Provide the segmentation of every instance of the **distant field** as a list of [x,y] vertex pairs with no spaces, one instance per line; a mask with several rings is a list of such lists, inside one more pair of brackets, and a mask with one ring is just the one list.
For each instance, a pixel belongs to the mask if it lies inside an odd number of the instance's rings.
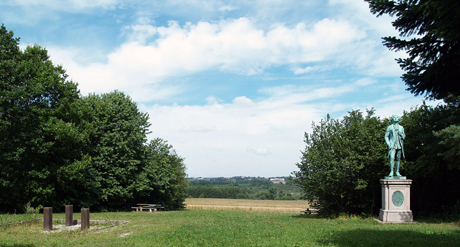
[[291,212],[300,212],[302,209],[310,207],[308,201],[298,200],[259,200],[237,199],[225,199],[203,198],[188,198],[184,201],[188,209],[219,210],[239,210],[262,211]]

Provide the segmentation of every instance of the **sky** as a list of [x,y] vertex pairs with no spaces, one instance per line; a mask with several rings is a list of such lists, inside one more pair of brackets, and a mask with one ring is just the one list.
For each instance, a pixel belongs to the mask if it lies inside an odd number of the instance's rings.
[[63,65],[72,81],[77,82],[82,95],[107,93],[116,90],[123,91],[135,101],[142,112],[148,112],[151,125],[148,139],[161,138],[168,141],[185,161],[188,177],[213,177],[254,176],[269,177],[288,176],[299,168],[295,165],[300,161],[301,151],[305,149],[304,134],[312,132],[312,123],[318,123],[328,115],[339,119],[352,110],[375,109],[377,117],[386,118],[394,114],[400,115],[423,102],[423,97],[416,97],[409,93],[400,77],[403,73],[395,59],[408,56],[403,52],[390,51],[382,45],[382,36],[399,36],[391,24],[392,18],[388,16],[377,17],[371,14],[367,3],[361,0],[244,0],[234,1],[212,0],[168,0],[156,1],[132,0],[1,0],[0,5],[0,21],[19,38],[21,47],[37,44],[47,49],[53,63]]

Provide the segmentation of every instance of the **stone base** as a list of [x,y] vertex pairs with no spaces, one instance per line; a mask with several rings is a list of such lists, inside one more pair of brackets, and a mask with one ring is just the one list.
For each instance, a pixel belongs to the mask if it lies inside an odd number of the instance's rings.
[[398,223],[408,223],[416,224],[420,223],[416,221],[408,222],[384,222],[377,218],[374,218],[375,221],[379,223],[386,224],[391,223],[389,224]]
[[412,212],[410,209],[410,186],[413,180],[398,178],[400,179],[396,179],[381,179],[380,181],[382,188],[382,208],[380,209],[379,218],[382,222],[392,222],[396,223],[401,222],[413,222],[413,217]]
[[413,222],[413,218],[412,211],[408,211],[402,210],[404,211],[388,210],[382,210],[381,208],[379,215],[379,220],[381,220],[383,222],[396,222],[394,223],[403,222]]
[[401,179],[406,180],[407,179],[406,176],[386,176],[383,178],[388,179]]

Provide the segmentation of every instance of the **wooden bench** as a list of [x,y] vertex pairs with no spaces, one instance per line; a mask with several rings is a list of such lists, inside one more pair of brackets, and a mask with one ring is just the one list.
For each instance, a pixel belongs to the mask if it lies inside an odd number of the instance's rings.
[[135,207],[131,207],[132,209],[136,209],[136,212],[142,212],[144,210],[149,210],[149,212],[152,212],[153,209],[153,212],[157,212],[157,210],[160,210],[165,208],[160,205],[162,204],[137,204],[137,206]]

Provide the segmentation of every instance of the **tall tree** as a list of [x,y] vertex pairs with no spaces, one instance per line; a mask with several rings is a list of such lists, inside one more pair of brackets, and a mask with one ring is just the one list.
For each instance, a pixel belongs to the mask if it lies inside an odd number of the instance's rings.
[[[408,90],[415,95],[425,95],[429,98],[433,98],[440,99],[445,98],[450,94],[460,97],[460,1],[456,0],[364,0],[370,4],[371,12],[379,16],[386,14],[398,17],[392,24],[399,31],[402,38],[390,37],[383,37],[384,43],[389,49],[398,51],[403,50],[408,52],[409,58],[397,59],[401,67],[405,72],[402,77],[404,81],[408,86]],[[407,40],[406,37],[412,37]]]
[[111,210],[127,208],[136,191],[136,176],[141,172],[144,165],[146,148],[144,144],[147,140],[146,135],[150,125],[148,121],[148,114],[139,111],[135,102],[128,96],[121,92],[117,91],[100,95],[90,94],[89,96],[82,98],[82,106],[89,109],[88,114],[83,117],[97,129],[90,136],[86,151],[91,158],[91,163],[88,168],[91,184],[87,186],[92,189],[94,199],[91,203],[95,209],[106,209]]
[[2,25],[0,31],[0,211],[8,211],[21,210],[26,203],[30,201],[33,207],[52,206],[58,210],[65,204],[72,204],[78,207],[90,207],[94,210],[111,210],[127,209],[133,204],[145,199],[164,204],[167,209],[182,209],[187,185],[184,160],[176,154],[171,145],[160,139],[147,144],[148,114],[140,112],[129,96],[117,91],[101,95],[94,94],[81,98],[76,83],[68,80],[64,69],[60,66],[53,65],[45,49],[37,45],[29,46],[23,51],[19,48],[19,38],[13,38],[14,34]]
[[429,106],[425,104],[414,108],[407,112],[402,116],[401,123],[404,126],[407,137],[405,143],[406,162],[404,166],[404,174],[413,180],[412,193],[412,210],[417,214],[433,215],[434,214],[441,214],[446,218],[450,218],[449,214],[452,210],[460,212],[460,201],[457,205],[457,201],[460,196],[460,170],[458,164],[458,160],[460,157],[458,150],[458,143],[460,138],[458,132],[458,126],[452,124],[460,122],[460,107],[458,99],[448,97],[444,103],[434,107]]
[[73,191],[65,190],[73,184],[83,181],[82,172],[88,163],[88,157],[84,155],[82,148],[88,139],[88,130],[92,127],[80,119],[80,115],[75,105],[79,97],[76,83],[66,80],[67,76],[64,69],[60,66],[53,65],[45,49],[37,45],[29,46],[22,52],[19,48],[19,38],[13,38],[13,32],[8,30],[2,25],[0,29],[0,189],[0,208],[6,210],[22,209],[22,205],[30,201],[33,206],[44,205],[53,206]]
[[146,160],[145,164],[142,169],[137,178],[138,184],[136,187],[138,188],[136,200],[142,200],[148,202],[154,201],[163,205],[168,209],[180,209],[184,208],[184,201],[187,195],[186,190],[188,183],[186,179],[186,169],[183,158],[177,155],[172,145],[167,144],[167,142],[160,138],[156,138],[147,145]]
[[352,111],[341,120],[333,119],[328,116],[317,125],[313,124],[313,134],[305,134],[306,147],[301,160],[297,165],[300,169],[292,174],[297,178],[293,181],[302,188],[305,199],[313,202],[313,206],[320,209],[320,213],[327,214],[350,213],[366,213],[371,214],[377,212],[380,206],[380,187],[379,180],[388,170],[385,157],[386,149],[384,141],[385,126],[389,123],[373,116],[373,110],[368,110],[366,118],[358,111]]

